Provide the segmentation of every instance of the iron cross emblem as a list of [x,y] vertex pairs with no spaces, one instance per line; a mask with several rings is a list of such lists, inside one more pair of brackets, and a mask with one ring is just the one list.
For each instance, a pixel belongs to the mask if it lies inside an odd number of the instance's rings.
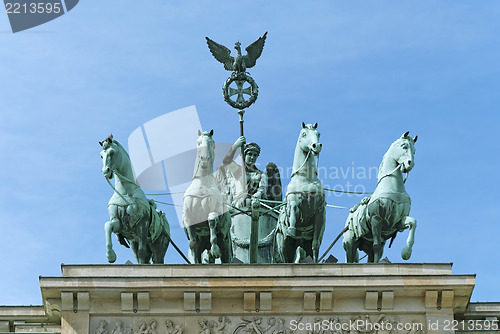
[[236,103],[242,103],[246,102],[246,101],[243,95],[245,94],[250,96],[252,95],[252,91],[250,86],[245,88],[243,88],[246,81],[242,80],[235,80],[235,83],[237,87],[237,89],[235,89],[231,87],[229,87],[229,96],[231,97],[235,95],[237,95]]

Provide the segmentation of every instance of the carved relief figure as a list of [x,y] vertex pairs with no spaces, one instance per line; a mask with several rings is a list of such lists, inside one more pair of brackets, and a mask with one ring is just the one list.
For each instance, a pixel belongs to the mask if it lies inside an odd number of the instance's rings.
[[112,332],[112,334],[125,334],[125,329],[122,321],[120,320],[116,320],[115,323],[115,327]]
[[179,324],[174,324],[171,320],[167,320],[166,323],[166,333],[169,334],[183,334],[183,326]]
[[243,322],[239,324],[233,332],[233,334],[265,334],[275,325],[276,321],[274,317],[270,317],[267,322],[268,322],[268,327],[262,329],[262,318],[260,317],[246,318],[248,317],[242,317],[241,319]]
[[277,328],[271,333],[274,334],[286,334],[285,321],[283,318],[278,318],[277,321]]
[[108,324],[106,320],[103,320],[99,323],[99,327],[94,331],[94,334],[108,334],[107,326]]
[[331,330],[329,332],[332,334],[344,334],[344,330],[342,328],[342,322],[340,318],[339,317],[335,317],[330,319],[329,319],[331,324],[332,324]]
[[149,329],[147,324],[144,322],[142,322],[139,326],[138,332],[135,334],[148,334],[148,329]]
[[231,321],[228,317],[224,316],[220,316],[218,319],[219,324],[215,325],[214,324],[214,328],[218,334],[227,334],[226,327],[227,325],[231,323]]
[[149,326],[146,331],[147,334],[157,334],[157,324],[156,320],[151,320]]
[[207,319],[203,318],[204,319],[200,319],[198,322],[201,329],[199,333],[202,334],[213,334],[213,332],[211,328],[210,327],[209,323]]

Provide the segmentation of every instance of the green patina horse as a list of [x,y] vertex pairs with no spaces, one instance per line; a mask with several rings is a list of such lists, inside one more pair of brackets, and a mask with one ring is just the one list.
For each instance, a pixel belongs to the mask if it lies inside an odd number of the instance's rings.
[[[131,247],[139,264],[156,263],[164,263],[164,259],[170,240],[170,229],[164,213],[157,209],[154,202],[147,199],[140,187],[136,184],[129,156],[123,147],[110,136],[100,144],[103,150],[100,154],[103,162],[102,172],[108,182],[115,191],[108,203],[108,208],[110,219],[105,225],[107,258],[110,263],[116,262],[116,254],[112,247],[111,233],[114,232],[117,236],[120,243],[127,247]],[[111,185],[110,180],[115,176],[115,186]]]
[[372,196],[362,199],[361,203],[351,208],[346,224],[346,232],[344,233],[343,246],[346,252],[346,262],[351,263],[359,262],[358,248],[368,254],[368,262],[377,262],[382,258],[384,246],[387,240],[396,236],[397,232],[409,228],[410,232],[407,240],[407,244],[402,250],[401,255],[404,260],[408,260],[411,256],[416,226],[416,220],[409,216],[411,201],[405,190],[404,182],[402,174],[411,171],[414,166],[414,156],[415,150],[414,145],[418,137],[412,138],[406,133],[393,143],[384,156],[380,165],[377,186]]
[[229,263],[232,259],[232,254],[230,234],[231,220],[230,214],[223,207],[224,204],[222,195],[217,185],[213,172],[215,142],[212,138],[213,134],[213,130],[209,132],[198,132],[199,137],[197,141],[197,153],[192,182],[184,194],[183,213],[183,223],[189,242],[189,252],[190,260],[196,263],[202,263],[202,255],[204,251],[208,251],[206,261],[213,264],[216,258],[220,258],[222,263]]
[[318,255],[325,227],[326,214],[325,209],[325,194],[322,183],[318,178],[317,168],[314,157],[319,155],[323,145],[319,142],[320,135],[317,129],[317,123],[313,125],[302,123],[302,126],[295,151],[291,180],[287,188],[286,197],[286,206],[280,210],[276,235],[276,262],[283,262],[287,263],[298,262],[309,255],[314,262],[318,262]]

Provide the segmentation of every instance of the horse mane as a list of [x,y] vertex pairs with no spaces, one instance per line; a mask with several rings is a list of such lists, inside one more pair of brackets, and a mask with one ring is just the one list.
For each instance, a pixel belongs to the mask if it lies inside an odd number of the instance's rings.
[[386,152],[383,157],[381,162],[379,166],[378,174],[377,179],[380,180],[380,179],[383,175],[382,174],[383,167],[385,162],[387,158],[387,156],[392,147],[393,147],[394,144],[394,142]]
[[133,180],[136,180],[135,182],[137,183],[137,181],[135,171],[132,165],[132,163],[130,157],[128,153],[122,145],[117,141],[113,139],[113,144],[120,150],[124,157],[125,158],[126,158],[131,170],[133,176]]
[[128,153],[122,145],[117,141],[113,139],[113,143],[123,152],[121,153],[124,153],[126,157],[130,160],[129,154]]

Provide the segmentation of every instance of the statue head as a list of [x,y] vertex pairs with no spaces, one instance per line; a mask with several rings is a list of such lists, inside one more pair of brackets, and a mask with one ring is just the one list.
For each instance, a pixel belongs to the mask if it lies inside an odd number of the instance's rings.
[[207,320],[205,319],[201,319],[198,321],[201,328],[203,329],[207,328]]
[[253,142],[249,143],[244,146],[244,156],[245,164],[248,166],[252,166],[255,164],[257,159],[260,154],[261,149],[259,145]]

